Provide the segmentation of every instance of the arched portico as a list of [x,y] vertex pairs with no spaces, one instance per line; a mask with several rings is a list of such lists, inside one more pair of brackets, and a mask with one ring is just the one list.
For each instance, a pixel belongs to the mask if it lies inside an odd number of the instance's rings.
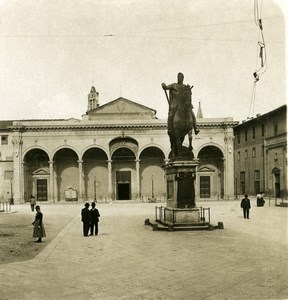
[[151,146],[145,148],[140,154],[139,158],[140,162],[140,193],[142,198],[146,198],[151,197],[151,198],[158,197],[163,197],[166,195],[165,180],[165,173],[162,167],[165,165],[165,155],[162,150],[155,146]]
[[84,192],[84,198],[88,201],[95,201],[99,200],[106,199],[109,194],[109,183],[108,185],[110,175],[107,167],[108,159],[107,154],[101,149],[97,147],[91,147],[85,151],[82,158],[83,162]]
[[25,202],[29,201],[31,195],[34,195],[37,201],[49,201],[50,180],[49,182],[50,175],[49,170],[49,157],[47,153],[43,149],[37,148],[32,148],[26,152],[23,158],[23,182],[24,200]]
[[58,149],[53,156],[52,167],[51,166],[53,177],[53,200],[58,202],[67,198],[65,191],[72,189],[76,191],[76,193],[73,198],[68,198],[76,201],[82,199],[82,161],[78,159],[78,154],[70,148],[64,148]]
[[206,145],[198,152],[199,166],[197,172],[196,184],[198,185],[196,188],[197,193],[196,196],[198,199],[207,200],[218,200],[224,198],[224,157],[223,152],[219,148],[214,145]]

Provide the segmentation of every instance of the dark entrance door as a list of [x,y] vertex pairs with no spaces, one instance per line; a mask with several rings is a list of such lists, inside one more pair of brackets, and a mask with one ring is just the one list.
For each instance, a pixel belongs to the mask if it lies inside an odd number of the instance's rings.
[[37,200],[40,201],[47,201],[47,180],[45,179],[38,179],[37,182]]
[[130,200],[130,184],[128,183],[118,183],[118,200]]
[[200,176],[200,198],[210,198],[210,176]]
[[131,198],[131,171],[118,171],[116,172],[117,188],[117,199],[120,200],[130,200]]
[[276,173],[274,174],[275,176],[275,195],[278,199],[279,198],[281,197],[280,188],[280,173]]

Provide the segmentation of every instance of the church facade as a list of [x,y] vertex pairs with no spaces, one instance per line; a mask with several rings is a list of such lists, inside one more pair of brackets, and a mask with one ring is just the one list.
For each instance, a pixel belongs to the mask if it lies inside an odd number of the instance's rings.
[[[79,119],[0,121],[1,146],[0,167],[0,199],[5,200],[13,199],[15,203],[23,203],[29,201],[30,196],[34,195],[37,201],[44,201],[55,203],[66,201],[96,201],[131,200],[146,201],[150,196],[165,201],[166,193],[166,184],[163,166],[169,162],[170,150],[170,145],[167,133],[167,121],[157,119],[155,110],[132,101],[121,97],[104,105],[99,105],[99,95],[93,86],[88,95],[87,112]],[[207,200],[230,200],[235,198],[234,189],[233,128],[239,123],[230,118],[223,118],[211,119],[203,118],[201,111],[197,112],[197,121],[200,132],[197,136],[193,135],[193,155],[199,162],[196,180],[196,199]],[[188,146],[188,140],[184,140],[184,146]]]

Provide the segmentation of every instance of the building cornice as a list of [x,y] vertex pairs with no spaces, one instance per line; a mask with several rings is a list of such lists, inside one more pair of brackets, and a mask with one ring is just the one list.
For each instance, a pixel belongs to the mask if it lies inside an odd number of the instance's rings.
[[[167,130],[167,120],[165,119],[138,120],[132,119],[113,119],[109,121],[95,120],[87,120],[70,119],[66,120],[29,120],[15,121],[8,127],[10,130],[23,132],[32,131],[81,131],[85,130],[86,131],[121,130],[126,129],[135,130]],[[238,123],[238,121],[235,121],[231,118],[209,118],[204,119],[200,118],[202,119],[197,119],[197,124],[200,129],[207,129],[220,128],[224,129],[229,128],[234,128]]]

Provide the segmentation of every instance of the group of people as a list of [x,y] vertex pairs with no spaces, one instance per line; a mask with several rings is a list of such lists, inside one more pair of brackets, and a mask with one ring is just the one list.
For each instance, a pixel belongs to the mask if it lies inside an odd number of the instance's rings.
[[85,203],[85,207],[81,210],[81,220],[83,223],[83,234],[86,238],[87,237],[89,233],[89,228],[90,230],[90,235],[94,236],[93,235],[95,231],[95,236],[99,235],[98,234],[98,225],[100,214],[96,206],[95,202],[92,202],[91,205],[92,208],[89,210],[90,203]]
[[[96,206],[95,202],[91,202],[91,209],[89,210],[90,203],[85,203],[85,207],[81,210],[81,219],[83,223],[83,234],[84,236],[93,235],[97,236],[98,234],[98,225],[100,214]],[[43,237],[46,237],[46,234],[43,221],[43,214],[40,209],[40,208],[39,204],[35,206],[36,212],[35,218],[32,223],[33,227],[33,237],[35,238],[39,238],[35,241],[38,243],[41,243]],[[34,211],[34,206],[31,205],[31,210]],[[89,235],[89,231],[90,229],[90,233]]]
[[[243,209],[243,215],[244,219],[249,219],[249,212],[251,208],[250,199],[249,199],[247,194],[246,193],[244,197],[241,201],[240,207]],[[257,207],[264,206],[265,202],[264,197],[264,192],[257,194],[256,199],[257,197],[256,203]]]
[[[92,235],[98,236],[98,226],[100,215],[99,211],[96,207],[95,202],[92,202],[90,211],[89,209],[90,203],[85,203],[84,207],[81,211],[81,220],[83,223],[83,234],[86,238],[88,235]],[[46,234],[43,222],[43,215],[38,204],[35,206],[36,212],[35,219],[32,224],[33,226],[33,237],[38,238],[37,243],[41,243],[43,237],[46,237]],[[246,193],[244,197],[241,201],[240,207],[243,209],[243,216],[245,219],[249,219],[249,212],[251,208],[250,200]],[[265,201],[263,197],[263,193],[261,193],[261,197],[257,197],[257,206],[264,206]],[[34,207],[31,206],[32,211],[34,211]],[[88,233],[90,229],[90,234]]]

